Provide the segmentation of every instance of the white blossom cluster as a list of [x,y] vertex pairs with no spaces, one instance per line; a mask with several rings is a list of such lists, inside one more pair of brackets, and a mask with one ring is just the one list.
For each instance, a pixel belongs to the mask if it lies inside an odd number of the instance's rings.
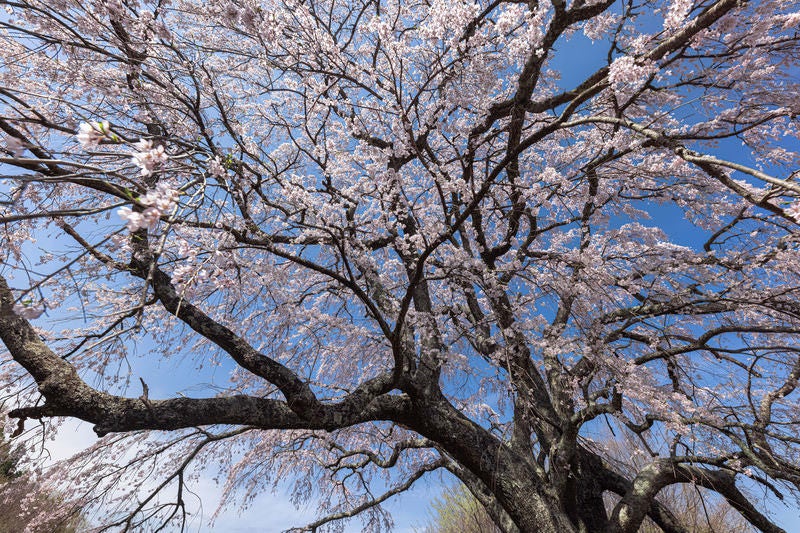
[[608,75],[608,79],[614,91],[618,94],[622,95],[631,93],[644,85],[649,77],[657,70],[656,65],[651,62],[643,63],[639,62],[633,57],[627,55],[616,58],[609,67]]
[[110,125],[108,121],[101,121],[99,122],[93,122],[89,123],[85,122],[80,124],[79,128],[79,132],[76,137],[82,148],[86,150],[96,147],[100,144],[101,140],[106,137],[110,130]]
[[151,175],[156,168],[167,161],[168,157],[163,146],[159,145],[154,148],[151,140],[142,139],[133,145],[138,151],[132,155],[131,161],[141,169],[141,175],[145,177]]
[[678,28],[683,24],[684,24],[692,7],[692,0],[673,0],[664,18],[664,28],[668,30],[673,30]]
[[17,158],[21,157],[25,150],[25,146],[22,140],[16,137],[12,136],[8,136],[6,139],[6,149],[13,157]]
[[793,205],[786,209],[785,208],[785,213],[799,223],[800,223],[800,201],[796,201]]
[[44,306],[41,302],[38,304],[21,303],[15,304],[12,308],[13,313],[22,318],[29,320],[39,318],[44,312]]
[[175,206],[179,197],[179,192],[163,184],[158,184],[155,189],[151,190],[145,195],[139,198],[138,203],[146,207],[141,211],[135,211],[128,207],[122,207],[117,212],[120,217],[125,221],[128,229],[132,232],[136,231],[141,228],[153,229],[163,214],[170,212]]

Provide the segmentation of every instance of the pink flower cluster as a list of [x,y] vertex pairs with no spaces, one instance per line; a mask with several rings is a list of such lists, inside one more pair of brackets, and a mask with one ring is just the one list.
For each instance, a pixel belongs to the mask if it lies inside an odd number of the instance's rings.
[[21,303],[15,304],[12,308],[13,313],[22,318],[30,320],[38,318],[44,313],[44,305],[41,303],[34,305],[27,303]]
[[79,132],[76,137],[83,149],[88,149],[97,147],[102,139],[106,137],[110,130],[110,125],[108,121],[99,121],[101,122],[81,123],[79,127]]
[[793,218],[796,222],[800,223],[800,199],[791,206],[785,210],[785,214]]
[[225,166],[223,165],[222,161],[219,156],[215,156],[208,160],[208,171],[211,176],[219,178],[225,176],[226,172]]
[[162,145],[153,148],[152,141],[148,140],[140,140],[134,145],[138,152],[134,153],[131,160],[136,166],[140,167],[142,176],[147,176],[151,175],[155,168],[167,161],[168,157]]
[[632,92],[644,85],[649,77],[658,69],[652,62],[644,63],[638,63],[634,57],[628,56],[622,56],[615,59],[609,67],[608,79],[614,91],[619,94],[623,94]]
[[692,0],[673,0],[671,3],[664,19],[664,28],[668,30],[676,29],[686,22],[688,15],[692,8]]
[[145,195],[139,198],[138,203],[146,207],[142,212],[135,211],[128,207],[122,207],[117,212],[120,217],[125,221],[128,229],[132,232],[136,231],[141,228],[153,229],[163,214],[172,210],[177,202],[179,196],[179,192],[162,184],[158,184],[155,189],[151,190]]
[[13,136],[6,137],[6,150],[11,153],[14,158],[18,158],[22,156],[26,148],[22,140],[18,138]]

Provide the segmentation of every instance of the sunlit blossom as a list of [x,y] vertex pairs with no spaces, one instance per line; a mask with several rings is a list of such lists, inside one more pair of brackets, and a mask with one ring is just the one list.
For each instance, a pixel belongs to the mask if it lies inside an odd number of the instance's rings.
[[8,136],[6,139],[6,150],[11,153],[13,157],[18,158],[22,156],[25,150],[25,145],[22,140],[16,137],[12,136]]
[[144,210],[138,211],[126,206],[117,210],[118,216],[125,221],[128,229],[132,232],[142,228],[153,229],[161,218],[163,216],[171,211],[179,198],[179,192],[163,184],[158,184],[156,188],[139,198],[139,204],[146,206]]
[[800,201],[797,201],[789,207],[790,208],[785,209],[785,213],[789,216],[795,219],[800,224]]
[[18,316],[29,320],[39,318],[44,312],[44,305],[42,302],[35,304],[28,302],[15,304],[12,308],[13,312]]
[[141,176],[148,176],[152,174],[155,169],[168,160],[168,157],[163,146],[159,145],[154,148],[151,140],[140,140],[133,146],[138,150],[132,156],[131,161],[141,169]]
[[97,147],[103,139],[107,136],[110,131],[110,125],[108,121],[102,121],[98,122],[82,122],[79,127],[79,132],[76,137],[82,148],[87,149]]

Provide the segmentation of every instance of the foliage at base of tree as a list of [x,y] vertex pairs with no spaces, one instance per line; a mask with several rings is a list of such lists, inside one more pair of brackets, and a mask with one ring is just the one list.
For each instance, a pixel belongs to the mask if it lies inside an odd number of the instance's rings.
[[431,502],[432,512],[432,517],[429,524],[424,528],[423,533],[502,533],[488,514],[485,509],[462,483],[450,486],[446,486],[441,495],[437,497]]
[[0,533],[20,533],[24,531],[32,533],[80,533],[86,529],[87,522],[77,509],[67,503],[62,495],[48,487],[44,488],[31,473],[19,469],[23,453],[10,442],[5,439],[0,431]]

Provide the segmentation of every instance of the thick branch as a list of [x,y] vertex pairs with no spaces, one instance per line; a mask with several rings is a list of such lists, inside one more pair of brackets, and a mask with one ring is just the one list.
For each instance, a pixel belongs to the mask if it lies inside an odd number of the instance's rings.
[[692,483],[717,492],[750,523],[765,533],[786,533],[783,529],[773,523],[753,506],[735,485],[735,475],[729,472],[718,470],[713,470],[692,466],[678,465],[667,459],[657,459],[643,468],[633,481],[630,488],[612,512],[610,531],[614,533],[635,533],[659,491],[669,485],[677,483]]
[[[131,431],[145,429],[170,430],[201,425],[220,424],[248,425],[272,429],[290,429],[295,428],[331,430],[370,420],[393,419],[408,420],[406,397],[384,395],[374,399],[366,391],[358,389],[339,404],[321,406],[316,417],[301,417],[284,401],[239,395],[235,396],[203,399],[177,398],[165,400],[149,400],[116,396],[93,389],[80,378],[74,368],[56,354],[42,341],[28,321],[12,313],[13,296],[4,278],[0,277],[0,337],[14,359],[33,377],[46,400],[44,406],[26,407],[11,411],[10,416],[20,418],[39,418],[55,416],[72,416],[95,424],[95,432],[101,436],[111,432]],[[368,388],[372,382],[368,381],[363,387]]]

